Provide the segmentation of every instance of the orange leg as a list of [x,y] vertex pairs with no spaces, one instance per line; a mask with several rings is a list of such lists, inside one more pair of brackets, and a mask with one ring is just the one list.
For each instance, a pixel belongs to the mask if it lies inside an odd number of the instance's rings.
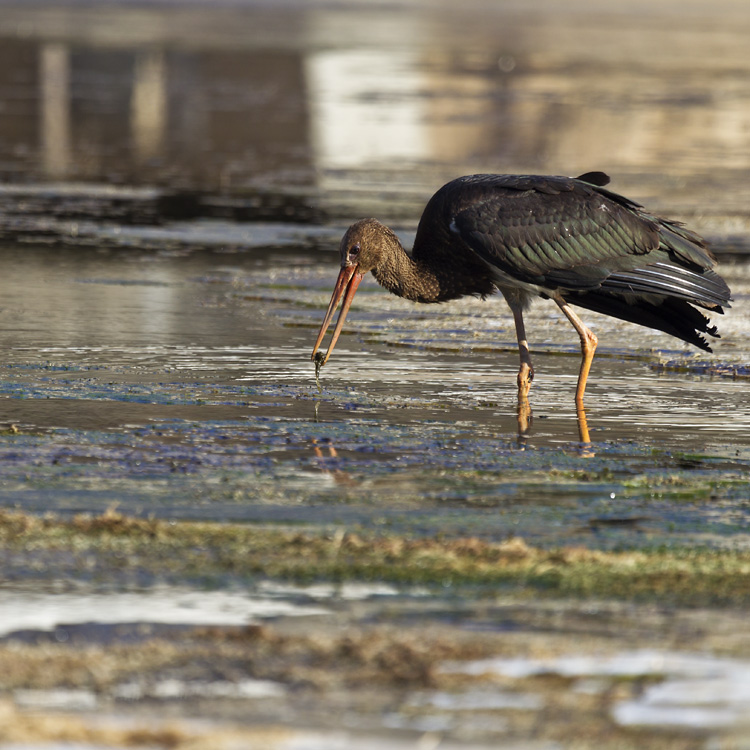
[[[577,406],[577,419],[579,434],[579,439],[581,443],[590,443],[590,435],[585,410],[582,403]],[[592,454],[584,454],[587,455],[594,455]]]
[[555,301],[579,334],[581,345],[581,350],[582,358],[575,398],[577,406],[582,410],[583,404],[583,398],[589,373],[598,341],[596,335],[588,329],[572,309],[562,299],[558,298]]

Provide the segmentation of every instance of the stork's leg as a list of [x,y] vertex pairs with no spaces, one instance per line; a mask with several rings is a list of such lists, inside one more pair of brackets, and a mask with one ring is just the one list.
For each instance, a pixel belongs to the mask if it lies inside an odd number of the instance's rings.
[[577,405],[577,419],[579,434],[579,439],[581,443],[590,443],[590,435],[585,410],[582,403]]
[[518,388],[519,402],[523,399],[527,398],[534,375],[528,343],[526,337],[522,305],[510,302],[508,302],[513,314],[520,357],[520,366],[518,376]]
[[583,398],[589,373],[598,341],[596,335],[586,327],[581,320],[565,301],[560,298],[556,298],[555,301],[579,334],[581,345],[582,358],[575,398],[578,407],[582,409],[583,403]]

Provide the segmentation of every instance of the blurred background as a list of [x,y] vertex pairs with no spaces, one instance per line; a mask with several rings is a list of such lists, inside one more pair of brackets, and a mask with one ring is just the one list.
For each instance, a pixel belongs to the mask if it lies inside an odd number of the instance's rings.
[[[489,1],[408,0],[374,3],[363,0],[237,0],[222,2],[123,0],[57,3],[28,0],[0,3],[0,181],[6,185],[55,184],[149,187],[183,200],[161,203],[163,213],[301,222],[345,221],[358,214],[384,213],[383,219],[415,222],[425,198],[450,177],[473,172],[576,174],[595,169],[610,173],[616,190],[681,215],[695,217],[708,233],[743,244],[750,163],[750,17],[744,0],[636,0],[625,5],[581,0]],[[78,213],[95,209],[80,199],[75,208]]]

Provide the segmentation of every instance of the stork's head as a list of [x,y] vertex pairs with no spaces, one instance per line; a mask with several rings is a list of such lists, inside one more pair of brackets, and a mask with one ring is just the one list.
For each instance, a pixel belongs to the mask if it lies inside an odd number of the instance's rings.
[[320,362],[320,367],[326,362],[334,348],[339,336],[356,291],[365,274],[377,267],[383,258],[386,245],[385,238],[396,237],[390,229],[375,219],[362,219],[351,225],[342,238],[340,246],[341,269],[312,353],[312,359],[316,360],[316,355],[340,300],[343,296],[342,307],[327,352]]

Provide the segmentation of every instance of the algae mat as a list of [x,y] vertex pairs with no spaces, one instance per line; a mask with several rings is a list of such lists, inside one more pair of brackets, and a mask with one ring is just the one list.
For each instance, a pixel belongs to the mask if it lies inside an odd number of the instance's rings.
[[[494,543],[470,539],[416,539],[394,534],[309,531],[230,524],[139,520],[113,513],[62,520],[6,511],[0,518],[3,560],[8,570],[57,567],[51,594],[40,581],[34,592],[6,583],[0,658],[6,695],[0,739],[6,744],[72,742],[111,747],[493,747],[499,741],[517,746],[704,747],[707,733],[728,746],[744,742],[747,712],[748,634],[743,626],[750,576],[750,553],[684,548],[605,553],[572,547],[542,550],[515,539]],[[39,607],[48,609],[54,596],[59,614],[39,630]],[[17,628],[20,609],[36,627]]]

